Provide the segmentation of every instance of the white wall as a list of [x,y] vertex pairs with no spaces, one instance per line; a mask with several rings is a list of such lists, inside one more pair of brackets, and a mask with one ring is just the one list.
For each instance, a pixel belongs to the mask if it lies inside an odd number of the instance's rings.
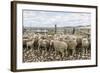
[[[10,1],[12,0],[0,0],[0,73],[12,73],[10,70],[10,7],[11,9],[10,5]],[[62,73],[88,73],[86,72],[95,73],[93,72],[98,73],[100,72],[100,64],[99,67],[85,68],[70,69],[55,70],[37,71],[33,72],[35,73],[42,73],[40,72],[45,73],[51,73],[55,72]],[[98,5],[100,7],[99,3],[100,1],[98,0],[32,0],[30,1],[34,1],[49,2],[60,3],[75,4],[92,5]],[[100,45],[98,49],[99,53],[99,57],[100,55]],[[100,31],[100,25],[98,25],[99,30]],[[100,56],[99,58],[99,65],[100,63]],[[100,43],[99,41],[100,39],[98,39],[98,43]],[[31,72],[25,72],[28,73],[33,73]],[[99,36],[100,38],[100,33],[99,34],[98,38]],[[98,17],[100,15],[99,13]],[[99,12],[100,14],[100,9]]]

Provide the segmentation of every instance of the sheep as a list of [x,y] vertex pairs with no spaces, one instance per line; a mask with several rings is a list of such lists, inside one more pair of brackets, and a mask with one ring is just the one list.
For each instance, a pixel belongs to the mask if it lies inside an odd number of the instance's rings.
[[37,35],[34,39],[34,41],[33,46],[34,50],[38,50],[38,43],[39,39]]
[[26,49],[27,48],[26,43],[27,42],[24,38],[23,41],[23,49]]
[[25,34],[23,37],[23,48],[24,50],[27,49],[27,43],[29,40],[29,39]]
[[65,39],[66,44],[67,42],[68,48],[68,55],[73,56],[75,56],[77,43],[76,40],[76,36],[70,35],[71,36],[68,35]]
[[83,53],[82,51],[83,55],[87,55],[88,54],[89,42],[88,38],[82,38],[82,43]]
[[76,55],[77,57],[82,56],[82,36],[77,36],[76,43],[77,41],[76,51]]
[[33,47],[34,39],[30,39],[26,42],[27,50],[34,48]]
[[39,39],[38,44],[38,49],[42,54],[43,50],[47,52],[50,47],[50,44],[48,40],[46,39]]
[[92,39],[88,38],[89,43],[88,52],[88,54],[91,49],[91,40]]
[[65,53],[64,54],[65,50],[67,54],[67,50],[68,46],[65,42],[57,40],[53,40],[55,41],[52,41],[56,54],[57,52],[61,53],[61,57],[63,58]]
[[[86,36],[79,34],[81,35],[77,34],[68,34],[70,33],[66,34],[60,33],[54,34],[50,34],[46,33],[48,34],[40,33],[35,33],[32,31],[33,32],[29,32],[23,35],[23,49],[25,49],[25,53],[24,51],[25,54],[27,50],[27,52],[29,51],[33,54],[33,56],[32,54],[33,60],[34,60],[40,57],[41,55],[42,57],[42,58],[36,61],[57,61],[65,60],[80,59],[84,59],[89,57],[87,56],[89,55],[90,58],[91,40],[91,38],[89,37],[84,37]],[[89,53],[88,55],[87,55],[85,54]],[[31,49],[33,50],[28,50]],[[37,58],[34,57],[36,56]],[[84,58],[83,56],[84,54]]]

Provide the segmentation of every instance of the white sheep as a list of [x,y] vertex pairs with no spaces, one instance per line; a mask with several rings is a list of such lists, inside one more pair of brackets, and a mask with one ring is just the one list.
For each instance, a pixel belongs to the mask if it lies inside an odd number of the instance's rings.
[[82,45],[83,51],[83,55],[87,55],[88,54],[89,42],[88,38],[82,38]]
[[67,54],[67,50],[68,46],[65,42],[57,40],[54,40],[53,43],[54,48],[56,52],[60,52],[61,53],[61,57],[64,57],[65,52],[64,54],[64,52],[65,50]]

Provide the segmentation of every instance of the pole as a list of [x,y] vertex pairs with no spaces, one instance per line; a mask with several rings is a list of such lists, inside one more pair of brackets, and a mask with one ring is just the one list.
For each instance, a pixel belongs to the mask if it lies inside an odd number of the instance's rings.
[[55,23],[55,35],[57,32],[57,25]]

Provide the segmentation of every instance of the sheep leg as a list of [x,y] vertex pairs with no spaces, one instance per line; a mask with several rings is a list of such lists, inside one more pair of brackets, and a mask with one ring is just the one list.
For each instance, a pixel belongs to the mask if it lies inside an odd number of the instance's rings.
[[84,56],[86,56],[86,48],[84,48]]
[[67,50],[63,51],[65,52],[65,56],[68,56],[68,54]]
[[79,48],[75,51],[76,53],[76,57],[79,59],[82,55],[82,50],[83,49]]
[[62,60],[64,56],[64,53],[61,51],[56,52],[60,55],[60,60]]
[[78,55],[77,53],[78,57],[79,59],[82,55],[82,48],[79,48]]
[[75,54],[75,49],[73,49],[72,52],[72,56],[76,55]]
[[28,50],[28,46],[27,44],[27,49],[25,50]]
[[81,55],[85,56],[85,48],[83,48],[83,54]]
[[41,49],[40,45],[38,45],[38,49],[37,49],[40,54],[41,54]]
[[68,52],[67,56],[69,57],[71,54],[71,50],[69,49],[67,50]]
[[39,45],[37,49],[39,52]]
[[85,50],[85,56],[88,54],[87,49],[86,47]]
[[62,52],[62,59],[64,56],[64,52]]
[[86,48],[84,48],[84,57],[86,54]]

